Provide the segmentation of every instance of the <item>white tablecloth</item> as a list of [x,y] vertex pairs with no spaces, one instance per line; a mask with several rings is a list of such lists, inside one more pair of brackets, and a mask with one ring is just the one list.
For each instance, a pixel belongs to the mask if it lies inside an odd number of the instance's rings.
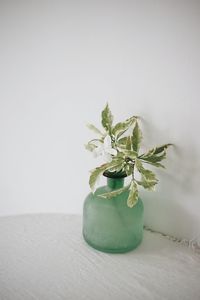
[[91,248],[84,242],[81,232],[81,216],[59,215],[50,214],[46,215],[29,215],[0,218],[0,300],[59,300],[63,299],[72,300],[157,300],[167,299],[172,300],[200,300],[200,256],[184,245],[180,245],[156,234],[144,231],[144,241],[140,247],[133,251],[125,254],[108,254],[97,251]]

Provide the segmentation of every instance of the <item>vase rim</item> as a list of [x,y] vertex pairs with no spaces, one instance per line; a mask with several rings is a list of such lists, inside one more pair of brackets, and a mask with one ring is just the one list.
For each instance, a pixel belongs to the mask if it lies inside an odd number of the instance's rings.
[[112,172],[106,171],[103,173],[103,177],[104,176],[108,178],[118,179],[127,177],[127,176],[126,172]]

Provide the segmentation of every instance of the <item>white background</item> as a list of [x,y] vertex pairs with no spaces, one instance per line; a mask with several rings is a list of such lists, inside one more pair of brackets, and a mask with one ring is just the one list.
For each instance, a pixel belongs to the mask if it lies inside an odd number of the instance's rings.
[[199,110],[200,82],[200,1],[52,1],[5,1],[0,1],[0,215],[45,212],[81,213],[84,199],[89,190],[88,182],[89,170],[98,164],[83,146],[92,135],[85,126],[88,121],[100,126],[100,112],[108,100],[117,121],[122,120],[136,114],[143,116],[142,125],[144,132],[144,148],[171,141],[176,146],[169,150],[169,156],[166,162],[167,170],[157,170],[160,183],[155,193],[140,192],[145,204],[145,223],[155,229],[182,237],[198,238],[200,230],[200,156],[200,139],[198,134],[200,126]]

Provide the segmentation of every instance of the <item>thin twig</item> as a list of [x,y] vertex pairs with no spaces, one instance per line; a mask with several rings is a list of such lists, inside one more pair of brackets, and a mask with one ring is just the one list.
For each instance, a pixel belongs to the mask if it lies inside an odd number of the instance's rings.
[[172,236],[152,229],[147,226],[144,226],[144,228],[145,230],[153,233],[158,234],[172,241],[180,244],[185,245],[192,249],[195,253],[200,254],[200,241],[199,243],[196,239],[186,240],[188,239],[183,239]]

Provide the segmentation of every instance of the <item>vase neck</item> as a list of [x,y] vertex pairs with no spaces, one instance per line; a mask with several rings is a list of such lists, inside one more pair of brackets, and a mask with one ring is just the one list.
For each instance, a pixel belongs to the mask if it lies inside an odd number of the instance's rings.
[[107,178],[107,186],[113,189],[118,189],[123,187],[124,185],[124,178]]

